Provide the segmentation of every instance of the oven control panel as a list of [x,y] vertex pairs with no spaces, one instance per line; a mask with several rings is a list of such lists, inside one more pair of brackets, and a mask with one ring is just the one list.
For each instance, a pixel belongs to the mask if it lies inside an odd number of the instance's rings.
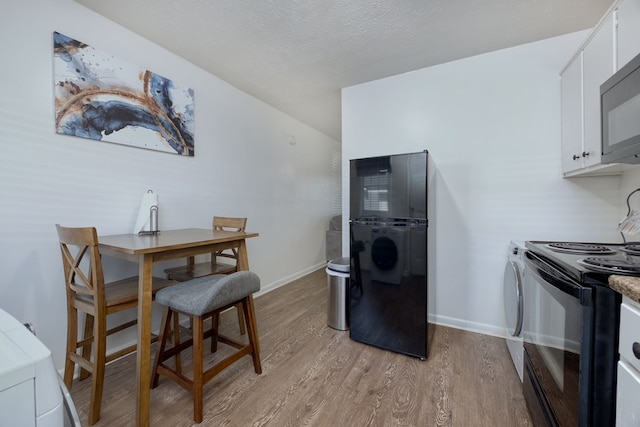
[[621,306],[620,331],[620,342],[619,346],[620,358],[618,365],[618,379],[616,413],[616,427],[637,426],[640,419],[640,406],[637,399],[640,394],[640,304],[624,296]]

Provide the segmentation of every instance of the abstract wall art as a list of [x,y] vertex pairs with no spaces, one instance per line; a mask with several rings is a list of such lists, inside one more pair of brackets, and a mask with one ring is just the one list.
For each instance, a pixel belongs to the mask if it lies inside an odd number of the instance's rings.
[[55,31],[53,35],[54,60],[55,126],[58,133],[194,157],[194,110],[193,89],[179,87],[170,80],[150,71],[131,65],[111,55],[99,51],[86,44]]

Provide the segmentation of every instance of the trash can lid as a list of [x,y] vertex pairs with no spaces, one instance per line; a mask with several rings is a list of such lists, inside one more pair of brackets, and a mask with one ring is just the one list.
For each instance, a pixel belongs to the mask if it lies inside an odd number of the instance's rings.
[[342,258],[337,258],[329,261],[327,267],[331,270],[339,272],[348,273],[349,273],[350,269],[350,258],[348,257],[344,257]]

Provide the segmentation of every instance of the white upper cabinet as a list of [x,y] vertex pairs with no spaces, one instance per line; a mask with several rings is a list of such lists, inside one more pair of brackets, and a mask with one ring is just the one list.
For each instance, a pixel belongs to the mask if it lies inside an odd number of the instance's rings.
[[582,152],[583,148],[583,109],[582,94],[583,90],[582,73],[582,52],[579,52],[565,69],[562,75],[561,93],[562,135],[562,167],[563,173],[566,173],[581,169],[583,166]]
[[618,5],[617,52],[617,68],[619,69],[640,53],[640,0],[625,0]]
[[619,174],[630,166],[621,164],[601,164],[601,127],[600,86],[620,68],[640,52],[640,0],[617,0],[610,8],[569,64],[561,73],[562,125],[562,171],[564,177]]
[[612,166],[601,164],[600,85],[615,72],[615,14],[611,13],[602,21],[583,48],[574,58],[562,73],[561,87],[562,113],[562,169],[564,176],[570,176],[587,173],[602,174]]

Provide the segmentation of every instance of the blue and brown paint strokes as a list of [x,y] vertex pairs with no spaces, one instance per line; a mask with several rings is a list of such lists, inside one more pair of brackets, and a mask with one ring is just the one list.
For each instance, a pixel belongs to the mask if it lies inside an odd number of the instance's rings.
[[58,133],[123,144],[190,156],[194,155],[194,125],[193,90],[178,87],[170,80],[147,70],[141,70],[111,56],[97,51],[90,46],[54,31],[54,53],[56,128]]

